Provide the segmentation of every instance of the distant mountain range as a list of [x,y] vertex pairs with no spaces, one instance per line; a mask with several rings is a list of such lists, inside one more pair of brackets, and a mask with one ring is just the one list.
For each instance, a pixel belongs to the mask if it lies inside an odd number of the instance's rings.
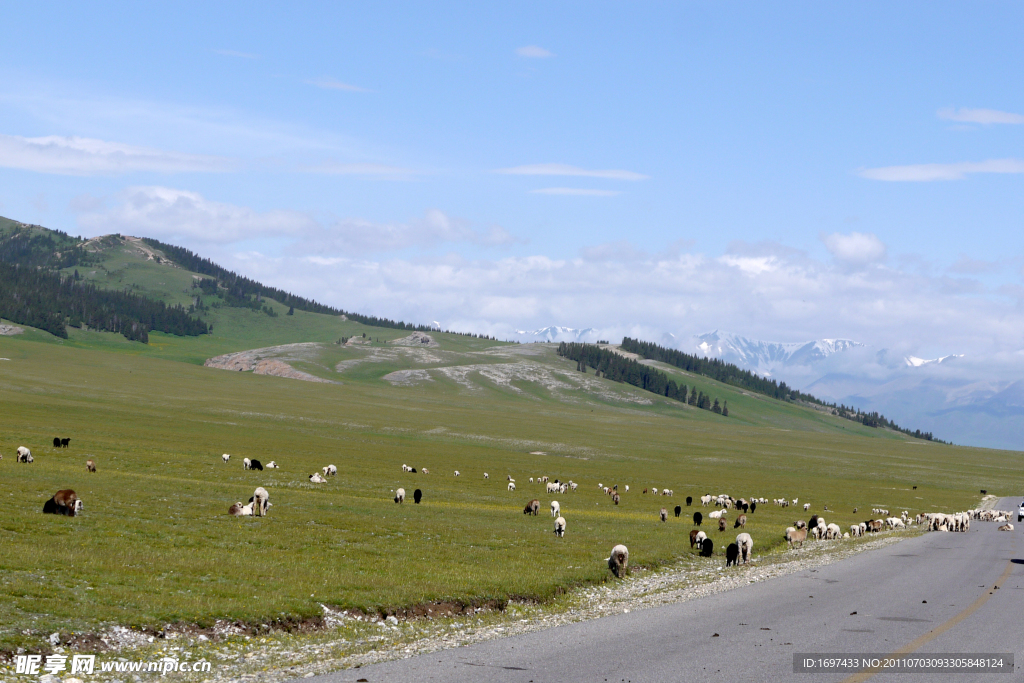
[[[793,343],[758,340],[727,331],[717,330],[693,336],[631,335],[688,353],[714,357],[767,377],[771,377],[821,399],[881,413],[898,423],[933,432],[936,437],[960,444],[1016,450],[1024,450],[1024,380],[1010,373],[988,378],[982,365],[959,353],[928,359],[893,352],[850,339],[824,339]],[[551,326],[531,331],[516,331],[520,342],[595,342],[606,339],[617,344],[623,335],[600,329]]]
[[695,336],[694,349],[680,349],[717,358],[764,376],[774,376],[776,372],[788,366],[802,366],[811,365],[825,360],[834,355],[858,347],[865,347],[863,343],[842,339],[830,339],[793,343],[784,343],[755,340],[735,334],[716,330],[716,331]]

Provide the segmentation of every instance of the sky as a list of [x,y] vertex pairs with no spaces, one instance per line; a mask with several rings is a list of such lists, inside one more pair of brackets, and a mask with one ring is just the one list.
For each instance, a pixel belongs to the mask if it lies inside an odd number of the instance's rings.
[[0,215],[88,237],[115,232],[156,238],[189,248],[247,276],[347,310],[499,336],[549,325],[595,328],[647,337],[694,334],[720,329],[778,342],[841,337],[927,359],[954,353],[1024,367],[1024,40],[1024,5],[1017,3],[696,3],[692,2],[482,3],[53,3],[6,3],[0,29]]

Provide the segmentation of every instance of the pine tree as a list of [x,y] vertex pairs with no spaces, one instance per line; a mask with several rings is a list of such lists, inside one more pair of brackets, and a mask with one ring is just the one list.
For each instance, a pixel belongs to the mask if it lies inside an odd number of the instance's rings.
[[728,408],[727,401],[726,401],[723,406],[722,413],[723,417],[728,417],[729,413]]
[[294,314],[294,306],[290,306],[288,311],[287,314],[289,316],[293,316]]

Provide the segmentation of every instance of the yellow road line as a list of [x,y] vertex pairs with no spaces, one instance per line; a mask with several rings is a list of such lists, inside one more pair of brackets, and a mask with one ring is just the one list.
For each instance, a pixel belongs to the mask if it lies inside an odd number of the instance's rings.
[[[1014,566],[1013,561],[1007,563],[1006,569],[993,585],[968,607],[936,628],[926,633],[902,648],[892,653],[886,657],[897,657],[911,653],[928,643],[952,628],[974,613],[984,605],[1010,574]],[[862,683],[882,671],[882,666],[870,668],[846,678],[840,683]]]

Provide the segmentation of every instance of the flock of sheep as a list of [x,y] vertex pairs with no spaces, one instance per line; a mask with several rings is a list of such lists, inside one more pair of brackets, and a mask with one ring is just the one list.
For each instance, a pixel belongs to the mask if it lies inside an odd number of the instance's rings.
[[[57,491],[52,497],[45,502],[42,511],[46,514],[58,514],[73,517],[80,513],[84,510],[84,503],[72,489],[63,489]],[[34,462],[34,458],[29,448],[20,445],[16,450],[16,463],[30,464]],[[69,448],[70,438],[54,437],[53,442],[53,448]],[[86,461],[86,468],[89,473],[96,473],[95,463],[91,458]]]

